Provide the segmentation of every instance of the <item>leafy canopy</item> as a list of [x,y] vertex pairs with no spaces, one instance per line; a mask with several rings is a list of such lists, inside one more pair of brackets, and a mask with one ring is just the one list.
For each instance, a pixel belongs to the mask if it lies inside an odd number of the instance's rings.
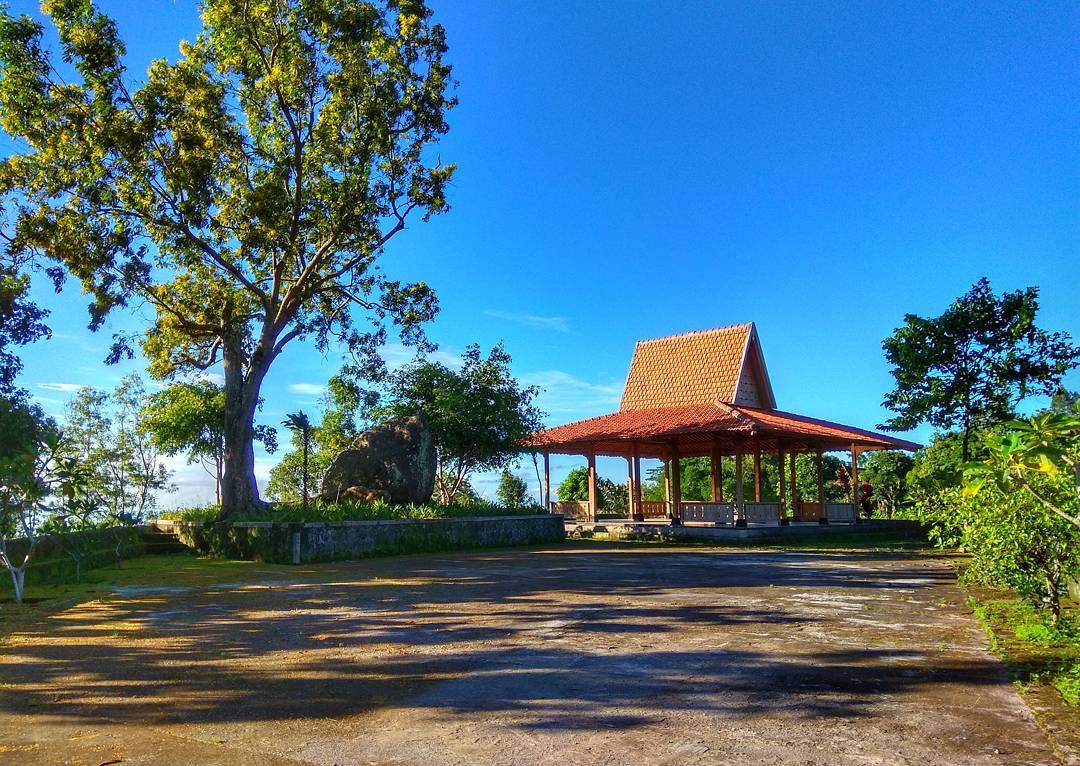
[[447,504],[452,502],[465,485],[466,480],[474,471],[497,470],[508,467],[522,447],[523,440],[541,427],[541,413],[534,404],[537,388],[520,386],[510,371],[511,358],[500,342],[485,358],[477,345],[468,346],[459,370],[453,370],[441,363],[425,361],[402,367],[387,380],[387,401],[376,410],[377,418],[409,417],[417,413],[424,415],[432,432],[439,468],[436,478],[436,488],[440,501]]
[[[19,149],[0,163],[0,227],[8,259],[43,258],[57,284],[71,274],[91,297],[90,326],[97,330],[112,309],[137,301],[153,308],[154,322],[140,340],[154,376],[166,377],[223,363],[226,392],[226,515],[258,501],[251,450],[253,414],[263,379],[274,360],[294,338],[311,338],[322,351],[339,340],[367,366],[381,367],[377,352],[391,323],[409,344],[424,344],[421,325],[437,313],[437,300],[428,285],[390,280],[376,263],[388,242],[416,215],[424,220],[447,209],[445,190],[454,170],[427,151],[447,129],[445,114],[454,104],[444,35],[421,0],[206,0],[201,6],[203,29],[193,41],[181,43],[178,59],[153,61],[141,84],[131,80],[123,63],[125,48],[115,23],[87,0],[51,0],[42,5],[59,37],[59,62],[44,48],[42,24],[0,8],[0,125]],[[116,338],[109,360],[132,354],[131,338]]]
[[968,459],[971,433],[1009,418],[1020,401],[1033,394],[1053,395],[1065,373],[1079,364],[1080,348],[1072,344],[1067,334],[1050,332],[1037,327],[1038,289],[1033,287],[996,296],[986,278],[981,279],[938,317],[928,318],[907,314],[903,325],[882,343],[896,386],[885,398],[883,405],[897,414],[883,425],[891,430],[909,430],[925,422],[941,429],[959,429],[962,433],[962,455]]

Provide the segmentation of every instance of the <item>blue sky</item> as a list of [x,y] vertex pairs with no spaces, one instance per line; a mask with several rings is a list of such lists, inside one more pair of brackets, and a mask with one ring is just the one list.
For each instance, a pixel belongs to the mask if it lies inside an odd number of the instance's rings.
[[[441,296],[442,312],[429,331],[448,361],[473,341],[486,348],[504,339],[521,380],[545,387],[541,402],[551,425],[616,409],[635,339],[753,320],[757,323],[780,408],[871,428],[888,416],[879,405],[891,382],[879,344],[908,312],[935,315],[983,274],[1000,290],[1038,284],[1042,292],[1041,324],[1080,337],[1080,62],[1080,11],[1074,3],[836,3],[486,2],[431,0],[447,31],[460,102],[439,153],[458,165],[449,214],[411,227],[392,243],[384,264],[394,277],[427,280]],[[23,384],[56,414],[77,385],[110,386],[136,363],[110,369],[102,363],[110,334],[86,332],[85,303],[74,286],[59,297],[42,288],[36,294],[53,313],[54,338],[26,350]],[[100,5],[118,19],[136,78],[154,56],[175,57],[179,39],[194,37],[200,25],[192,2],[107,2]],[[298,407],[315,411],[318,391],[342,360],[295,344],[276,363],[265,386],[267,423]],[[194,468],[177,473],[181,490],[164,501],[177,506],[213,496],[209,480]],[[615,460],[600,465],[612,478],[623,478],[625,465]],[[556,479],[580,461],[556,459]],[[116,328],[136,327],[138,316],[115,317]],[[35,4],[13,0],[11,9],[34,12]],[[262,474],[275,461],[260,455]]]

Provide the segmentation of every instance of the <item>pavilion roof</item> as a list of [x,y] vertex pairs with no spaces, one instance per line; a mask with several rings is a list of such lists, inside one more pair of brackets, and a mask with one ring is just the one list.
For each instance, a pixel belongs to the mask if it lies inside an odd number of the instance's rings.
[[636,344],[619,410],[633,410],[690,405],[704,405],[719,401],[730,404],[773,407],[775,403],[754,323],[746,323],[640,341]]
[[635,442],[642,456],[664,458],[676,443],[681,456],[708,455],[714,442],[724,450],[751,449],[766,451],[800,449],[846,450],[854,446],[864,450],[894,449],[915,450],[920,446],[911,442],[853,427],[781,411],[714,402],[682,406],[625,410],[571,423],[537,432],[530,440],[530,446],[552,452],[578,454],[592,450],[598,454],[629,455]]

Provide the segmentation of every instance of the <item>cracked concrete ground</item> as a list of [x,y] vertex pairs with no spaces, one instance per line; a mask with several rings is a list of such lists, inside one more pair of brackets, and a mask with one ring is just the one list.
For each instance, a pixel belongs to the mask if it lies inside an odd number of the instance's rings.
[[161,588],[128,588],[106,599],[74,605],[17,628],[0,647],[0,763],[99,763],[119,757],[124,764],[708,764],[1052,764],[1069,759],[1054,752],[965,606],[950,566],[941,559],[896,553],[746,551],[591,545],[430,555],[302,567],[261,567],[258,579],[189,590],[172,586],[163,571]]

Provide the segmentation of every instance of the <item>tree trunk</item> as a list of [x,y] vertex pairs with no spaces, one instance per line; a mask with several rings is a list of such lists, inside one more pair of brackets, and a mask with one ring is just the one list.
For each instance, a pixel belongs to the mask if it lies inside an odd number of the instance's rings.
[[23,600],[24,583],[25,573],[25,565],[22,567],[14,568],[10,568],[11,575],[13,580],[15,603],[21,605]]
[[253,420],[261,387],[269,360],[262,360],[259,348],[253,355],[250,369],[245,375],[242,342],[239,338],[229,338],[223,342],[223,358],[225,398],[224,449],[219,520],[233,518],[246,512],[263,508],[265,504],[260,498],[254,471]]

